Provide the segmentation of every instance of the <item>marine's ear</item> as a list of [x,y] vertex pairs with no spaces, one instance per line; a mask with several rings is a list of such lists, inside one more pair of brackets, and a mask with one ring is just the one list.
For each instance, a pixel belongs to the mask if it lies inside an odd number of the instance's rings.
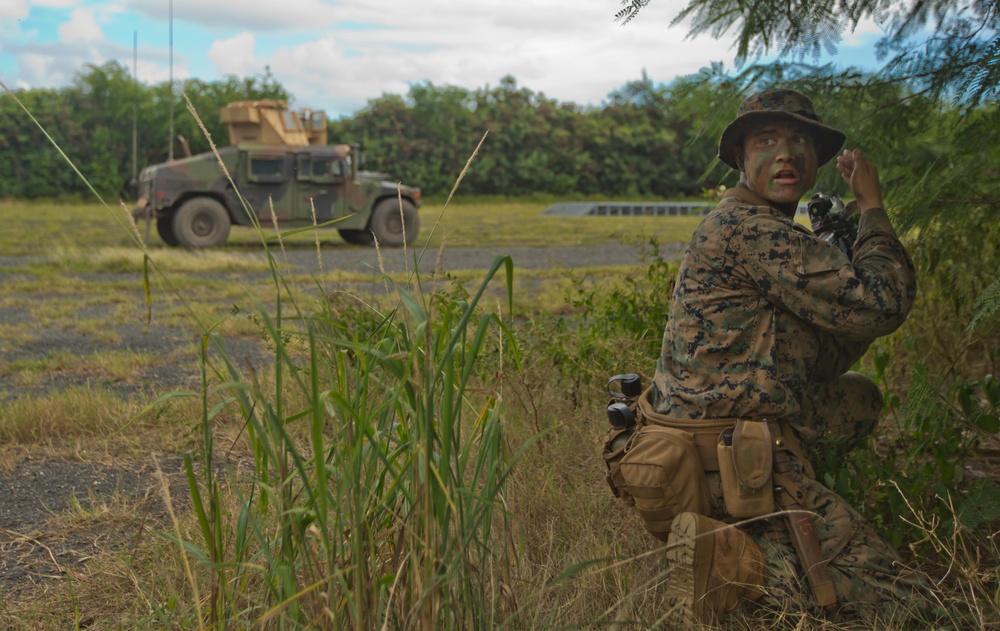
[[738,145],[733,148],[733,156],[736,163],[737,169],[740,173],[745,173],[744,155],[744,151],[742,145]]

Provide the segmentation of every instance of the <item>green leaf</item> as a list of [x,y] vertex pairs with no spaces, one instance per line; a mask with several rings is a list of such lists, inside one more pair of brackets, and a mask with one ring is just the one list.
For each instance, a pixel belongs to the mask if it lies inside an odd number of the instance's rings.
[[877,376],[881,379],[884,375],[884,371],[888,364],[891,356],[888,352],[881,351],[876,354],[875,361],[875,367]]
[[996,415],[981,413],[973,417],[973,422],[976,427],[992,434],[1000,433],[1000,419]]

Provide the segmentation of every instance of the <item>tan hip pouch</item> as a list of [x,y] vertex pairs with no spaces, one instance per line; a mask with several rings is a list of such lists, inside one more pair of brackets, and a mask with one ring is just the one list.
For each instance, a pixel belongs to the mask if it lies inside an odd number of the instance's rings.
[[733,428],[724,430],[719,436],[717,447],[720,474],[726,511],[734,518],[747,518],[761,516],[773,512],[775,507],[771,477],[772,469],[772,442],[768,423],[759,421],[738,420]]
[[618,491],[640,516],[647,531],[661,540],[668,539],[672,520],[681,512],[694,512],[705,515],[710,513],[710,501],[704,469],[692,434],[679,429],[654,425],[645,425],[630,438],[618,465],[617,478],[621,484]]

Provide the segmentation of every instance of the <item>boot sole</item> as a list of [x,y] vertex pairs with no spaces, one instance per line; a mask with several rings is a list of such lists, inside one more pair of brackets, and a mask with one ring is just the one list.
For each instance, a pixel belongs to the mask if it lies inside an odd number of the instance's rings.
[[684,627],[692,627],[699,623],[712,623],[707,618],[703,600],[707,587],[714,550],[714,538],[712,524],[708,519],[693,513],[682,513],[676,517],[672,524],[666,553],[669,566],[669,586],[672,604],[668,620]]

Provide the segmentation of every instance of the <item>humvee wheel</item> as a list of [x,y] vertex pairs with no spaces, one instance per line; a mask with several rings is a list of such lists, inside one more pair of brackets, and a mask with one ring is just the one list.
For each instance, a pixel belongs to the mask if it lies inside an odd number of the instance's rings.
[[404,245],[404,225],[405,227],[405,245],[411,245],[419,232],[419,218],[415,206],[405,199],[387,198],[376,204],[369,222],[369,227],[380,246],[397,247]]
[[174,215],[172,227],[177,240],[179,244],[189,248],[200,248],[222,246],[226,241],[230,232],[231,222],[226,210],[218,201],[205,197],[196,197],[185,202]]
[[371,231],[367,229],[339,229],[338,232],[343,240],[349,244],[356,245],[373,245],[374,241],[373,240]]
[[179,241],[173,231],[173,215],[163,215],[156,218],[156,224],[157,232],[166,245],[172,247],[176,247],[180,245]]

